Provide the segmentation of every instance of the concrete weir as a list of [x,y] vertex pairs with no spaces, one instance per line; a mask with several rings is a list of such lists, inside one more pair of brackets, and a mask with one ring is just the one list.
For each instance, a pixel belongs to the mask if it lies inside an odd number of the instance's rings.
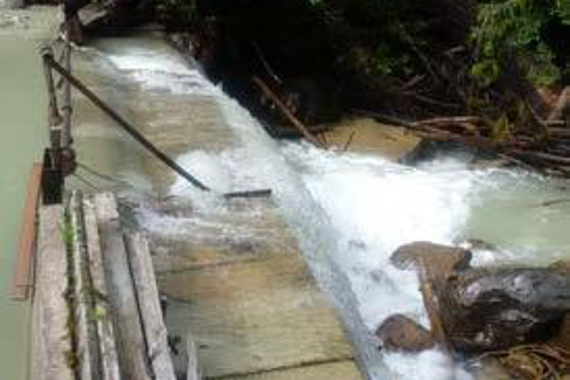
[[[300,252],[297,242],[282,218],[280,210],[273,199],[215,200],[216,196],[190,192],[190,197],[170,197],[170,192],[177,179],[164,165],[140,149],[82,96],[74,96],[74,141],[80,162],[105,173],[133,173],[140,186],[126,191],[126,205],[137,205],[128,214],[118,215],[114,196],[107,194],[87,197],[70,210],[82,210],[84,230],[87,252],[99,252],[101,259],[87,259],[91,273],[86,279],[104,296],[83,300],[92,310],[107,309],[99,323],[75,334],[74,350],[82,355],[89,351],[95,355],[90,359],[79,357],[81,364],[92,363],[91,373],[108,371],[110,380],[118,372],[121,379],[160,379],[181,378],[283,380],[353,380],[362,378],[354,357],[353,348],[332,305],[318,287]],[[131,45],[149,56],[141,61],[142,66],[157,55],[162,59],[182,60],[161,38],[142,38],[134,37],[96,41],[97,54],[88,49],[74,52],[74,70],[79,78],[136,126],[137,130],[171,158],[179,158],[188,152],[212,154],[239,152],[243,147],[225,119],[214,95],[197,93],[172,93],[141,86],[131,66],[125,68],[96,65],[102,55],[118,60]],[[140,213],[154,215],[158,218],[175,219],[180,216],[178,231],[146,224]],[[225,202],[221,213],[205,211],[196,203]],[[131,221],[136,220],[134,227],[146,235],[129,236],[120,220]],[[158,292],[167,300],[164,322],[168,332],[162,324],[162,312],[157,308]],[[79,344],[82,336],[94,333],[97,339]],[[76,310],[73,320],[91,322]],[[164,348],[168,333],[170,349]],[[76,301],[84,298],[79,291]]]

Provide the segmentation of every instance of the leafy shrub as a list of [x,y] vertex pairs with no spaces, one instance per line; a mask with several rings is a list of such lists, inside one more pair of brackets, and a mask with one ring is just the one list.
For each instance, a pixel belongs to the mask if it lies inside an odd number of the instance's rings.
[[[475,46],[476,52],[476,60],[471,69],[471,73],[479,79],[484,86],[488,86],[497,82],[506,71],[509,65],[514,61],[530,81],[537,85],[546,85],[551,84],[559,80],[564,69],[556,64],[556,53],[546,42],[546,31],[548,26],[554,23],[570,25],[570,0],[507,0],[499,2],[492,2],[479,5],[477,22],[471,33],[471,39]],[[569,38],[562,36],[557,36],[561,38]]]

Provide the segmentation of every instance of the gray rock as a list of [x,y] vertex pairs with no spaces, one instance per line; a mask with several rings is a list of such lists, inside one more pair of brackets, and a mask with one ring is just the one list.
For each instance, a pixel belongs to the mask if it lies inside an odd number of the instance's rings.
[[376,335],[382,342],[382,347],[387,350],[396,351],[401,350],[411,352],[417,352],[434,347],[435,342],[431,332],[408,317],[401,314],[394,314],[386,319],[376,331]]
[[390,260],[393,265],[400,269],[415,269],[419,271],[424,279],[428,278],[444,277],[454,272],[467,269],[472,258],[471,252],[463,248],[446,246],[429,242],[413,242],[399,247],[392,255]]
[[496,268],[485,270],[471,270],[465,273],[450,277],[437,291],[441,307],[441,318],[450,345],[459,352],[470,353],[507,348],[515,345],[548,340],[558,333],[565,315],[570,309],[570,274],[546,268]]

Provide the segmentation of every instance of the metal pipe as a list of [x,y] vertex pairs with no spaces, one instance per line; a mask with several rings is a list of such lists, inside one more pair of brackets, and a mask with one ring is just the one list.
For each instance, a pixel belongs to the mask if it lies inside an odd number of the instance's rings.
[[[196,187],[204,191],[211,191],[211,189],[185,170],[148,140],[134,127],[108,105],[78,79],[53,59],[53,56],[48,54],[43,57],[46,62],[72,85],[84,95],[96,106],[104,112],[110,117],[133,138],[142,145],[161,161]],[[248,198],[255,197],[265,197],[271,194],[271,189],[228,193],[223,196],[227,198],[233,198],[244,197]]]
[[142,145],[160,160],[199,189],[210,192],[210,188],[205,185],[196,178],[187,172],[175,162],[167,156],[148,140],[128,122],[124,118],[111,108],[102,100],[63,67],[53,59],[53,56],[49,55],[43,57],[50,65],[55,70],[77,89],[82,93],[95,105],[110,117],[133,138]]
[[[43,66],[45,79],[48,92],[48,119],[50,124],[50,128],[57,125],[61,123],[61,117],[59,113],[56,93],[53,75],[51,68],[44,60]],[[46,45],[41,48],[41,55],[44,57],[49,56],[53,56],[53,51],[50,46]]]
[[[71,85],[67,79],[64,84],[63,95],[62,107],[63,117],[63,129],[61,139],[61,146],[64,148],[69,148],[72,140],[71,133],[71,119],[72,115],[71,98]],[[68,35],[66,38],[64,49],[64,59],[65,65],[67,72],[71,73],[71,46]]]

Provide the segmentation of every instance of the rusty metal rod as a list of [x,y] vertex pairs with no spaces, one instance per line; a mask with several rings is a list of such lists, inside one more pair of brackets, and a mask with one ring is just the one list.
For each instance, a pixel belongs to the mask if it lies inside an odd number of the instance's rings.
[[[53,55],[43,55],[44,62],[48,64],[78,90],[82,93],[95,105],[110,117],[133,138],[142,145],[161,161],[196,187],[204,191],[211,191],[211,189],[185,170],[148,140],[135,128],[120,115],[110,107],[78,79],[53,59]],[[256,197],[265,197],[271,194],[271,189],[237,192],[225,194],[224,197],[229,198],[234,198],[243,197],[247,198]]]
[[[63,121],[63,129],[61,139],[61,145],[64,149],[70,147],[71,143],[71,119],[72,115],[71,98],[71,87],[70,82],[66,80],[64,84],[62,105]],[[67,72],[71,73],[71,46],[68,35],[65,41],[63,58]]]
[[[56,93],[54,81],[52,73],[50,67],[45,64],[43,66],[45,79],[48,92],[48,117],[50,125],[50,128],[61,123],[61,117],[59,113]],[[47,45],[42,47],[41,52],[42,56],[53,56],[53,52],[51,48]]]
[[260,190],[252,190],[248,191],[232,192],[226,193],[222,195],[227,199],[240,198],[248,198],[267,197],[271,195],[272,193],[273,192],[269,189],[264,189]]
[[160,160],[175,171],[184,178],[198,188],[205,191],[212,190],[185,170],[169,157],[167,156],[148,140],[135,128],[120,115],[110,107],[94,93],[83,84],[63,67],[53,59],[52,55],[44,55],[44,60],[56,71],[62,76],[78,90],[86,96],[90,101],[114,120],[122,128],[138,142],[142,145]]

